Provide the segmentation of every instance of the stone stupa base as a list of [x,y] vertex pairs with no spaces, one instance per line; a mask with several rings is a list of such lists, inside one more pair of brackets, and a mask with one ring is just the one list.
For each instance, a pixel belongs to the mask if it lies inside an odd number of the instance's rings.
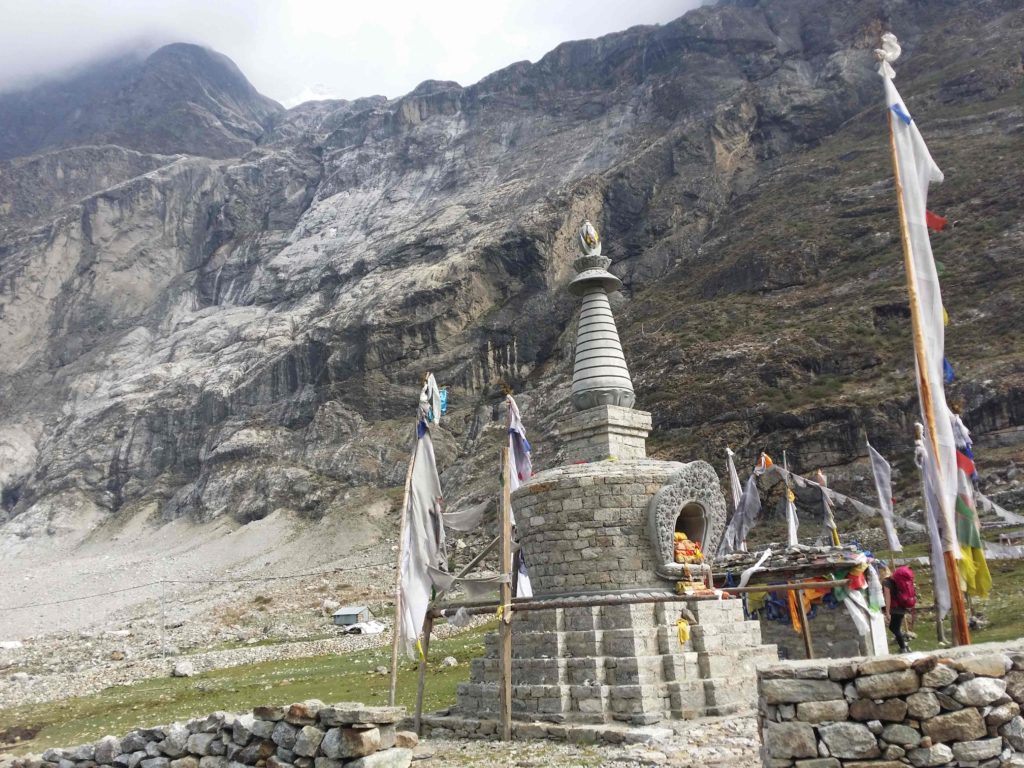
[[[548,727],[614,726],[609,733],[620,734],[625,728],[746,711],[755,705],[754,665],[777,660],[776,646],[762,645],[759,622],[745,620],[740,600],[694,600],[680,602],[555,609],[514,614],[512,676],[513,688],[512,715],[523,735],[535,732],[523,725],[544,723],[544,735],[553,736]],[[496,631],[486,637],[486,657],[472,661],[470,682],[458,685],[456,706],[445,716],[478,721],[479,737],[489,736],[487,723],[499,718],[498,679],[498,639]],[[680,645],[675,621],[684,605],[698,621],[690,627],[690,640]]]

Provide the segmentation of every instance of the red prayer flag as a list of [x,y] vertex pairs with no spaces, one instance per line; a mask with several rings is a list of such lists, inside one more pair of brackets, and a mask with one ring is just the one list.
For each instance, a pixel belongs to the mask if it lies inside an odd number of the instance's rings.
[[972,477],[976,471],[973,460],[961,451],[957,450],[956,455],[956,461],[958,469],[962,469],[968,477]]
[[940,231],[944,229],[947,223],[947,218],[938,215],[930,211],[926,210],[926,224],[928,228],[936,231]]

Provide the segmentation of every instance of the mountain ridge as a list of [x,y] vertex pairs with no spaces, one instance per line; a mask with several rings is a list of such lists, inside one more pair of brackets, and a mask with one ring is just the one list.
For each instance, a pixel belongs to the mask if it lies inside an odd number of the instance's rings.
[[[233,518],[244,523],[285,509],[304,517],[359,514],[344,500],[348,490],[400,485],[417,380],[428,367],[452,390],[452,411],[436,441],[444,483],[452,506],[478,504],[493,492],[492,453],[502,433],[496,401],[505,384],[516,389],[542,467],[560,461],[554,423],[566,411],[575,306],[565,293],[574,231],[584,216],[597,222],[626,291],[614,301],[641,408],[654,412],[653,454],[666,458],[716,460],[725,442],[751,454],[778,440],[799,468],[832,467],[854,488],[864,490],[861,437],[892,453],[908,437],[915,416],[889,187],[879,85],[870,48],[883,28],[903,29],[906,57],[898,82],[933,146],[986,169],[1020,145],[1019,9],[1005,1],[910,9],[896,2],[734,2],[699,9],[672,23],[561,45],[534,64],[513,64],[471,86],[428,80],[402,98],[307,103],[285,111],[251,98],[244,121],[218,96],[225,119],[199,123],[190,152],[160,153],[119,145],[63,148],[0,164],[0,343],[0,396],[13,405],[0,419],[0,481],[8,551],[49,530],[74,538],[78,521],[145,513],[156,520]],[[968,312],[955,318],[949,346],[966,381],[953,387],[981,434],[1003,432],[993,456],[1019,457],[1021,371],[1010,357],[1021,323],[1008,317],[980,351],[960,331],[976,333],[991,321]],[[1020,308],[1010,252],[1021,236],[1009,206],[991,226],[955,228],[935,252],[981,248],[1002,282],[1001,307]],[[974,212],[981,176],[962,176],[935,197]],[[950,259],[950,305],[977,296],[961,260]],[[947,50],[958,52],[936,81],[923,68]],[[981,110],[1003,116],[979,122],[958,113]],[[906,456],[895,461],[910,488],[913,471]],[[163,147],[161,134],[143,132],[143,145]],[[1018,200],[1010,173],[1002,192]]]

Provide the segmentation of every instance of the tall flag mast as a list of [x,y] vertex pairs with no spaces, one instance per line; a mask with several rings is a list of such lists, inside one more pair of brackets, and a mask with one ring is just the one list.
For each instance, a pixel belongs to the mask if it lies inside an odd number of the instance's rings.
[[941,542],[949,587],[954,641],[961,645],[971,643],[957,561],[960,554],[954,521],[957,485],[955,444],[944,392],[944,314],[937,272],[928,235],[926,202],[929,183],[943,178],[906,106],[893,83],[895,73],[891,65],[900,55],[901,49],[894,34],[886,33],[882,38],[882,47],[876,50],[888,109],[890,140],[912,324],[918,391],[926,435],[923,441],[925,452],[923,469],[935,494],[941,525]]

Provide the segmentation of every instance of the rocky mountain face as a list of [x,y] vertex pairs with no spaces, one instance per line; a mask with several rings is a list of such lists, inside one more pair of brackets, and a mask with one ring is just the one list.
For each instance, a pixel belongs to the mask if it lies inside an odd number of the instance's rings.
[[745,458],[785,448],[797,471],[823,467],[863,490],[864,435],[913,476],[909,459],[916,405],[907,308],[883,99],[872,53],[882,31],[893,29],[904,44],[898,84],[948,180],[934,190],[931,207],[959,223],[934,238],[951,322],[948,345],[967,422],[977,431],[981,464],[1021,457],[1024,381],[1021,254],[1024,11],[1012,0],[931,3],[903,0],[724,0],[667,24],[561,45],[535,64],[517,63],[469,87],[428,80],[404,98],[311,102],[287,111],[257,93],[227,58],[193,46],[171,45],[147,57],[111,61],[68,80],[0,97],[0,491],[5,547],[48,533],[68,542],[111,519],[130,517],[255,520],[282,509],[307,517],[356,514],[368,491],[393,497],[405,474],[419,382],[429,369],[452,394],[437,448],[449,505],[477,504],[492,499],[503,424],[496,405],[505,384],[516,390],[541,468],[558,463],[554,421],[567,411],[575,305],[564,289],[571,271],[572,234],[585,216],[597,224],[625,289],[614,303],[641,407],[654,413],[651,449],[662,458],[720,460],[727,441]]

